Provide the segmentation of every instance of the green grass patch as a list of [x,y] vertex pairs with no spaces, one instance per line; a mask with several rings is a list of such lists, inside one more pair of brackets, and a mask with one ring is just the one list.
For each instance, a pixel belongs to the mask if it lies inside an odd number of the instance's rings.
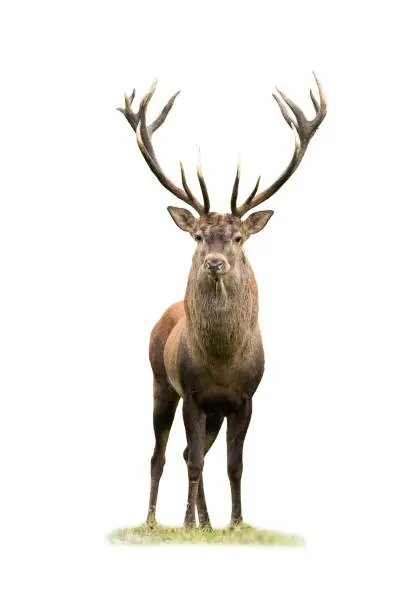
[[292,534],[255,528],[245,523],[236,527],[229,527],[222,529],[211,529],[193,528],[188,530],[183,527],[169,527],[157,523],[153,529],[145,523],[137,527],[121,528],[116,530],[109,535],[109,539],[112,543],[119,544],[142,545],[173,544],[197,544],[201,545],[209,544],[288,546],[303,546],[305,542],[302,537]]

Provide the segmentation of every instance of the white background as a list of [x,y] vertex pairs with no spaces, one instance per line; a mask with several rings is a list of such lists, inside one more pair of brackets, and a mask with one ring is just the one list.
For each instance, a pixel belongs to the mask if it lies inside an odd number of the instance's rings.
[[[1,541],[3,610],[181,610],[406,610],[406,528],[407,290],[406,22],[401,3],[327,2],[182,2],[43,2],[3,4],[1,23],[1,288]],[[153,118],[174,91],[183,89],[167,121],[156,135],[156,148],[167,172],[178,181],[178,160],[182,158],[196,192],[195,163],[199,145],[214,210],[226,213],[238,156],[242,159],[242,198],[262,173],[264,187],[277,177],[292,156],[293,137],[270,94],[277,84],[312,115],[308,89],[313,84],[312,69],[322,78],[330,109],[294,178],[265,206],[276,211],[266,229],[246,245],[260,288],[260,316],[267,360],[265,376],[254,403],[254,413],[245,449],[243,488],[244,518],[253,525],[303,534],[309,540],[306,549],[130,548],[111,546],[104,537],[116,527],[142,523],[147,510],[150,457],[153,449],[151,379],[147,356],[149,331],[166,307],[183,296],[194,243],[174,225],[165,208],[179,203],[152,176],[137,148],[133,132],[115,108],[135,85],[138,101],[156,76],[160,81],[150,109]],[[158,506],[158,520],[168,524],[182,524],[188,482],[182,455],[185,439],[179,410],[170,438]],[[209,512],[216,527],[228,523],[230,506],[223,430],[206,463],[205,474]]]

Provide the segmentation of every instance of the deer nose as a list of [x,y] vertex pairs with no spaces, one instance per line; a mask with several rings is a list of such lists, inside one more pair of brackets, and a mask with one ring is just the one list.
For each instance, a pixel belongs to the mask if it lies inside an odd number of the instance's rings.
[[208,255],[204,262],[204,267],[210,272],[216,274],[223,272],[226,268],[226,260],[217,255],[217,256]]

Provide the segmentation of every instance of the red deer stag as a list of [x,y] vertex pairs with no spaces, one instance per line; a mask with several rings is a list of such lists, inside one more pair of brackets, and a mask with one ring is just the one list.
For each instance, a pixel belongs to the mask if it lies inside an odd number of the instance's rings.
[[327,105],[320,83],[315,75],[320,100],[309,90],[316,113],[312,120],[308,120],[301,109],[286,95],[278,90],[274,97],[286,122],[293,131],[295,138],[294,152],[289,164],[277,181],[258,194],[259,180],[243,204],[237,205],[240,170],[238,166],[231,198],[231,212],[227,214],[210,213],[210,201],[200,165],[197,170],[203,202],[199,201],[188,186],[183,166],[180,162],[182,189],[167,177],[159,163],[153,146],[152,135],[162,125],[173,105],[178,91],[169,101],[155,121],[148,126],[146,116],[149,103],[155,90],[155,83],[141,102],[137,113],[132,110],[135,90],[130,97],[125,96],[125,107],[120,109],[137,135],[138,146],[150,169],[164,187],[195,210],[200,217],[195,217],[187,209],[169,206],[168,211],[178,227],[191,235],[196,244],[184,300],[169,307],[155,326],[151,335],[149,356],[154,378],[154,407],[153,418],[155,446],[151,462],[151,487],[147,521],[150,526],[154,525],[159,483],[165,462],[165,450],[179,399],[183,398],[183,416],[187,440],[184,456],[188,471],[188,497],[184,525],[189,528],[196,525],[195,510],[197,506],[200,527],[211,527],[204,493],[203,474],[204,457],[214,443],[225,417],[227,421],[227,464],[232,500],[231,525],[242,523],[241,494],[242,459],[244,441],[251,417],[252,399],[264,373],[264,354],[258,320],[258,295],[257,284],[243,247],[249,237],[263,229],[272,215],[272,210],[256,212],[244,219],[244,215],[275,194],[297,169],[311,139],[326,115]]

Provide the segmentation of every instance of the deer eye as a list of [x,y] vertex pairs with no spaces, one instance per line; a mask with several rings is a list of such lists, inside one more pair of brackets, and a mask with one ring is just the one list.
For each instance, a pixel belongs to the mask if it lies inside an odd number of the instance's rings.
[[242,239],[242,236],[239,235],[235,237],[234,240],[236,243],[240,243]]
[[195,236],[194,237],[197,242],[201,241],[202,240],[202,236],[199,234],[195,234]]

